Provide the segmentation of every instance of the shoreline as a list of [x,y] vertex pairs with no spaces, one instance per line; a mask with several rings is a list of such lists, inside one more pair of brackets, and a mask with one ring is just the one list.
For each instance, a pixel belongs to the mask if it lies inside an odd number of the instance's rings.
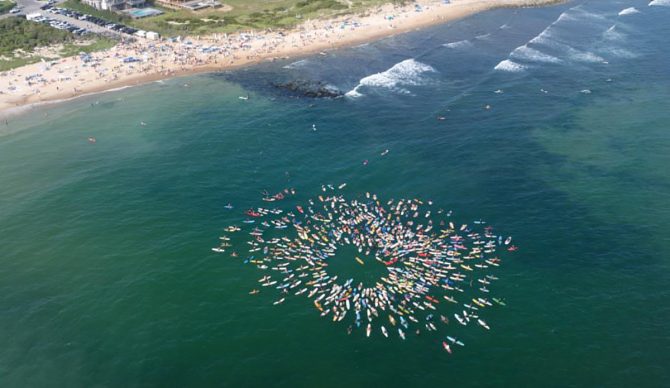
[[[564,0],[454,0],[448,5],[439,0],[421,0],[407,6],[400,7],[389,4],[370,10],[368,16],[356,16],[350,15],[333,19],[308,21],[289,31],[240,33],[231,35],[215,34],[206,37],[186,38],[180,42],[140,41],[133,44],[120,44],[108,50],[92,54],[94,63],[85,63],[78,57],[68,57],[49,63],[36,63],[4,72],[0,78],[0,119],[5,120],[10,117],[43,105],[62,102],[89,95],[131,87],[169,78],[235,69],[267,61],[306,57],[321,52],[357,45],[435,25],[446,23],[486,11],[501,8],[515,8],[545,6],[564,2]],[[123,58],[142,58],[139,62],[123,63]],[[206,48],[217,47],[215,52],[207,52]],[[416,11],[415,4],[420,4],[421,12]]]

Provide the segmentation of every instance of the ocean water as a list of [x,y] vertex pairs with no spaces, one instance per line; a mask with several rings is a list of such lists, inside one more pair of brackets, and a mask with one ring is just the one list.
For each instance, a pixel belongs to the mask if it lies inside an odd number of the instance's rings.
[[[231,386],[328,387],[351,386],[662,387],[668,385],[670,350],[670,67],[670,8],[665,1],[593,1],[535,9],[498,10],[444,25],[314,57],[265,64],[231,72],[174,79],[31,110],[0,129],[0,387],[112,387]],[[306,297],[293,297],[274,307],[275,293],[248,294],[264,273],[240,260],[211,252],[224,226],[241,221],[243,209],[260,205],[261,192],[293,187],[298,195],[284,206],[318,195],[322,184],[345,182],[350,198],[372,191],[383,198],[421,197],[454,212],[453,219],[464,222],[481,218],[513,237],[520,250],[506,257],[491,293],[507,300],[507,307],[493,310],[486,317],[493,330],[454,330],[467,345],[450,356],[440,348],[438,336],[425,335],[402,341],[346,333],[346,326],[319,317]],[[323,81],[348,94],[338,99],[301,99],[274,88],[271,83],[296,79]],[[370,267],[362,276],[379,277],[379,268]],[[360,269],[341,265],[342,276]]]

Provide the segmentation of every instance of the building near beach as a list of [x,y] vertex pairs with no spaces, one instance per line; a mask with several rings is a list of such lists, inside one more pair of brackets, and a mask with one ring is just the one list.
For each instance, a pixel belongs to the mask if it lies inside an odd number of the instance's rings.
[[97,9],[113,11],[126,9],[127,8],[139,7],[145,4],[145,0],[82,0],[83,3],[93,7]]

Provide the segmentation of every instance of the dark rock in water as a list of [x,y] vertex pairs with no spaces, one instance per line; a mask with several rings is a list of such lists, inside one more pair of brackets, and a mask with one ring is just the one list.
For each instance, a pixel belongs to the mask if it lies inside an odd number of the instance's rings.
[[335,98],[340,97],[344,94],[335,87],[320,81],[315,81],[295,80],[284,83],[272,83],[273,86],[299,96],[313,98]]

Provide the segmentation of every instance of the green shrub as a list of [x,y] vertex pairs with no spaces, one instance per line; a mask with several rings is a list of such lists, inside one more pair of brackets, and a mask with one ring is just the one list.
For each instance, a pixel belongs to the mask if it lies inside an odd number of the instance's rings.
[[16,3],[12,1],[6,0],[0,0],[0,15],[7,13],[13,8],[15,7]]
[[28,51],[40,46],[45,46],[56,43],[64,43],[74,40],[74,35],[64,30],[59,30],[46,25],[27,21],[22,18],[13,17],[0,20],[0,54],[11,55],[15,50],[20,49]]

